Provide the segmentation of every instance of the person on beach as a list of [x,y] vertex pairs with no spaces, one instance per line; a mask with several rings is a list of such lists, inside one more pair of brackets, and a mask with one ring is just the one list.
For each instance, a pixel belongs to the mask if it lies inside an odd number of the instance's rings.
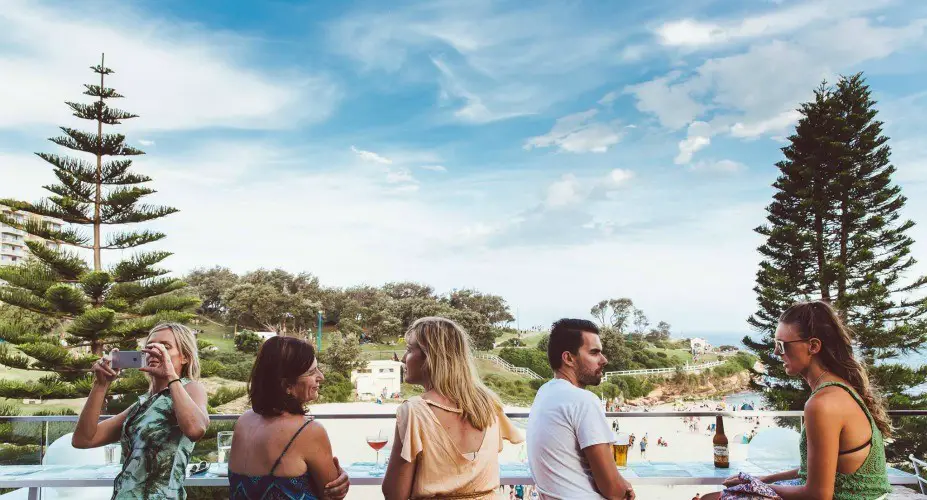
[[99,419],[107,391],[121,371],[112,367],[112,360],[118,348],[94,363],[92,370],[94,377],[92,389],[81,413],[72,440],[72,447],[81,449],[97,447],[117,442],[121,444],[123,460],[122,469],[115,479],[112,499],[169,498],[183,499],[187,497],[183,487],[187,467],[195,442],[202,438],[209,424],[206,407],[207,395],[204,387],[198,380],[200,372],[196,340],[190,328],[176,323],[160,323],[150,330],[142,350],[147,356],[147,365],[139,369],[149,378],[149,390],[126,410],[100,423]]
[[521,433],[505,415],[500,399],[481,382],[476,369],[467,333],[455,322],[441,317],[426,317],[415,321],[406,333],[407,350],[402,359],[407,368],[407,382],[423,386],[425,393],[402,402],[397,411],[395,436],[387,470],[383,481],[382,492],[387,500],[406,500],[411,498],[478,499],[493,500],[500,481],[498,454],[502,451],[504,439],[516,444],[524,441]]
[[742,473],[727,479],[724,483],[728,488],[721,494],[705,495],[702,500],[730,497],[735,499],[739,489],[768,489],[782,499],[826,498],[838,500],[879,499],[892,491],[887,478],[884,440],[891,432],[890,422],[880,397],[870,385],[865,367],[855,359],[850,330],[843,323],[836,310],[823,300],[794,304],[781,315],[774,339],[774,353],[781,357],[787,374],[802,377],[809,385],[811,394],[804,408],[804,426],[800,437],[800,468],[756,478]]
[[330,440],[323,426],[305,414],[305,405],[318,398],[320,385],[324,380],[312,345],[298,338],[275,336],[265,341],[257,354],[248,385],[248,390],[252,408],[239,417],[235,425],[229,460],[229,500],[292,500],[341,499],[346,496],[350,485],[348,476],[339,466],[337,459],[333,457]]
[[648,442],[648,439],[646,435],[641,439],[640,444],[640,448],[641,458],[646,459],[646,450]]
[[614,436],[596,395],[583,387],[600,384],[607,361],[603,354],[598,327],[590,321],[578,319],[561,319],[553,324],[549,338],[548,359],[555,377],[540,387],[530,411],[527,432],[528,458],[530,470],[541,499],[634,499],[635,494],[630,483],[622,477],[615,466],[612,450]]

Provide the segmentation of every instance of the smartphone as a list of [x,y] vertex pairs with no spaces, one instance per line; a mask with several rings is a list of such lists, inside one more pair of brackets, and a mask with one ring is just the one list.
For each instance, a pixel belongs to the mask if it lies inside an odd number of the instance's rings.
[[115,369],[142,368],[144,361],[144,353],[137,351],[117,351],[113,357],[111,365]]

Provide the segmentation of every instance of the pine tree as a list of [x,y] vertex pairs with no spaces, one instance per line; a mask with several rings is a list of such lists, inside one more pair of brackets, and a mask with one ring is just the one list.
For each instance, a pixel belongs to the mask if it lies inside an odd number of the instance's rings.
[[755,287],[759,309],[747,322],[763,335],[757,341],[747,336],[742,340],[760,359],[767,369],[766,385],[771,389],[766,395],[772,404],[781,409],[800,410],[809,395],[803,386],[787,376],[778,358],[773,355],[773,339],[780,314],[795,301],[820,298],[820,284],[827,281],[829,268],[820,256],[827,247],[825,225],[829,207],[821,193],[826,187],[829,168],[821,145],[832,143],[832,91],[823,84],[814,91],[815,101],[802,104],[799,110],[802,116],[797,124],[795,133],[789,137],[789,144],[781,149],[786,158],[775,165],[781,172],[773,186],[776,190],[771,203],[767,208],[767,224],[757,228],[756,232],[766,237],[766,241],[758,250],[762,257]]
[[[916,262],[911,255],[912,238],[906,234],[915,222],[901,218],[906,200],[891,178],[896,169],[890,164],[890,150],[869,89],[861,74],[841,78],[835,88],[820,87],[815,94],[815,101],[801,106],[802,118],[783,152],[786,159],[778,164],[781,174],[774,185],[777,191],[768,209],[768,224],[756,230],[768,239],[759,250],[763,257],[757,276],[758,311],[747,321],[763,335],[758,341],[745,337],[744,342],[761,357],[769,372],[767,397],[778,409],[799,409],[808,396],[807,388],[793,380],[787,380],[779,360],[772,355],[772,343],[779,313],[795,300],[820,299],[832,302],[842,313],[875,384],[886,397],[890,408],[903,409],[927,408],[927,395],[912,396],[904,391],[927,381],[927,369],[914,370],[891,361],[927,342],[927,300],[922,296],[927,287],[927,278],[907,276]],[[918,448],[916,421],[896,420],[897,439],[889,449],[889,457],[902,457]]]
[[[177,209],[140,203],[153,189],[140,186],[152,179],[130,172],[131,157],[145,153],[126,144],[124,134],[103,133],[104,126],[113,126],[137,116],[109,106],[106,101],[123,97],[105,85],[105,77],[113,72],[102,63],[90,69],[100,77],[99,85],[87,85],[84,94],[96,98],[92,103],[66,102],[78,118],[96,122],[96,134],[62,126],[63,135],[49,140],[71,151],[92,155],[94,162],[77,157],[43,153],[36,154],[51,165],[59,183],[43,187],[53,195],[35,203],[5,199],[0,203],[16,210],[61,220],[68,225],[57,230],[42,219],[30,218],[22,222],[0,215],[0,221],[57,245],[47,245],[41,241],[27,241],[33,259],[23,265],[0,268],[0,302],[56,320],[59,326],[53,332],[35,330],[32,323],[13,321],[0,322],[0,338],[17,347],[21,354],[9,349],[0,352],[0,363],[10,366],[55,372],[57,376],[44,378],[41,384],[25,385],[7,382],[0,386],[0,394],[20,398],[33,392],[71,398],[90,389],[88,369],[106,347],[132,348],[160,320],[185,321],[193,317],[188,311],[199,302],[181,292],[184,282],[164,276],[169,272],[155,266],[171,254],[165,251],[141,252],[104,270],[102,263],[102,250],[125,250],[160,240],[166,236],[160,232],[108,230],[104,241],[102,229],[150,221],[174,213]],[[79,249],[93,252],[93,268],[81,258]],[[81,227],[91,229],[88,236]]]

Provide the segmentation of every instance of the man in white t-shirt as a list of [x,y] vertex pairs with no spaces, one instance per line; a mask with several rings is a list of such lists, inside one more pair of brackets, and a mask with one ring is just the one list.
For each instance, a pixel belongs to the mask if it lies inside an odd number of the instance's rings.
[[562,500],[634,499],[635,495],[631,486],[619,473],[613,459],[612,444],[614,437],[598,398],[584,386],[600,384],[607,361],[604,356],[597,326],[592,321],[577,319],[561,319],[553,324],[548,345],[548,360],[556,376],[540,388],[530,411],[527,432],[528,458],[532,476],[541,499]]

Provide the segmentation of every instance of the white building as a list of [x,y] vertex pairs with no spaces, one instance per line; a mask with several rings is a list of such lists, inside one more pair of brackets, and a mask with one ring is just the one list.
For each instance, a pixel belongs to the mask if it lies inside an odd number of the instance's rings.
[[400,392],[401,384],[402,362],[387,360],[373,360],[368,362],[366,367],[352,371],[351,380],[359,398],[369,397],[376,398],[382,396],[385,390],[387,397]]
[[262,341],[265,341],[273,337],[274,337],[279,335],[275,332],[271,331],[263,331],[259,332],[252,332],[255,334],[260,337]]
[[701,354],[709,352],[712,350],[712,346],[705,339],[697,338],[691,338],[690,341],[690,348],[693,355]]
[[[58,249],[58,244],[29,234],[22,230],[0,223],[0,265],[17,263],[22,261],[30,254],[29,249],[26,245],[26,241],[37,241],[44,242],[49,248]],[[60,230],[63,224],[61,220],[26,213],[14,211],[8,207],[0,205],[0,213],[14,220],[18,223],[24,223],[30,220],[46,223],[53,230]]]

